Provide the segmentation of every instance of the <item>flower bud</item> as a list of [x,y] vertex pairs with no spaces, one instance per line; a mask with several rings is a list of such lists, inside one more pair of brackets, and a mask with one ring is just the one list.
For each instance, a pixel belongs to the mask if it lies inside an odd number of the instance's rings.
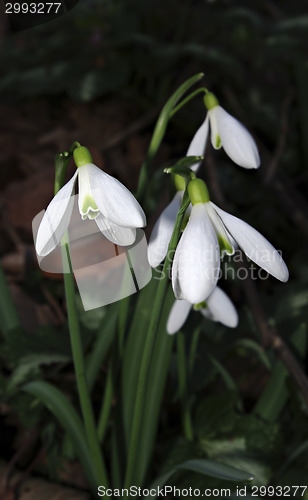
[[75,149],[73,153],[74,160],[77,167],[81,167],[87,164],[92,164],[93,160],[91,154],[87,148],[82,146],[80,146]]
[[216,97],[213,93],[209,92],[208,93],[204,95],[204,103],[206,107],[208,110],[209,111],[219,105],[219,103]]
[[206,203],[210,201],[209,193],[207,187],[205,183],[202,179],[194,179],[189,182],[187,187],[190,200],[193,206],[194,205],[201,203]]
[[178,174],[175,174],[174,177],[174,181],[175,187],[177,191],[184,191],[186,187],[186,183],[185,178]]

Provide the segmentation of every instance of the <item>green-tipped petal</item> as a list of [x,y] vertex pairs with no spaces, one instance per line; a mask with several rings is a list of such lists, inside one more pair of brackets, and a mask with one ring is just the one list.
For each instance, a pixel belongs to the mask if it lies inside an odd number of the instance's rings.
[[212,136],[211,134],[213,148],[218,149],[222,146],[227,155],[239,166],[249,169],[258,168],[260,164],[260,159],[257,146],[253,138],[249,132],[241,123],[228,113],[220,106],[217,106],[209,112],[210,123]]

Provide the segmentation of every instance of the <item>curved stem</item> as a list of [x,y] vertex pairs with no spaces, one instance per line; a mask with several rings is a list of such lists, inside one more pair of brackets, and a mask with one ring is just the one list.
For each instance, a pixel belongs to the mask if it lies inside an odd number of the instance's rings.
[[200,93],[207,93],[207,89],[203,87],[201,88],[199,88],[195,91],[190,94],[184,99],[175,107],[173,109],[170,114],[170,118],[172,117],[184,106],[197,95]]
[[148,373],[154,342],[159,320],[163,306],[168,279],[168,271],[179,239],[183,218],[186,210],[190,202],[186,190],[183,197],[182,204],[178,213],[173,233],[170,242],[162,273],[163,279],[160,280],[157,290],[157,292],[153,306],[153,310],[146,338],[140,369],[133,418],[131,437],[129,445],[127,466],[125,479],[124,488],[130,488],[133,476],[138,445],[139,436],[142,419],[147,380]]
[[[168,100],[161,111],[157,121],[155,127],[145,160],[141,168],[136,196],[140,203],[144,195],[148,178],[148,171],[153,160],[159,148],[165,134],[169,120],[175,113],[174,109],[179,109],[184,105],[188,98],[184,99],[183,104],[179,105],[175,108],[176,105],[181,98],[189,89],[193,85],[203,78],[203,73],[199,73],[185,81],[174,93]],[[191,94],[195,95],[195,91]]]

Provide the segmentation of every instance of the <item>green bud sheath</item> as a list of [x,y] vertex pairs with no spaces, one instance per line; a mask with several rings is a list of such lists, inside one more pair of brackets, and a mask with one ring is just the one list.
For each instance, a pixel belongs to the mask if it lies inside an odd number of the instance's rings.
[[216,97],[213,93],[210,92],[206,94],[205,95],[203,99],[204,99],[204,103],[206,107],[208,110],[209,111],[215,107],[219,106],[219,102]]
[[175,187],[177,191],[184,191],[186,187],[186,182],[184,178],[180,175],[176,174],[174,176],[174,181]]
[[199,310],[207,308],[207,304],[206,301],[203,301],[203,302],[193,305],[193,309],[196,311],[200,311]]
[[73,153],[74,160],[77,167],[81,167],[87,164],[92,163],[93,163],[93,160],[91,155],[89,151],[86,147],[80,146],[75,149]]
[[187,188],[188,190],[188,194],[192,205],[195,205],[199,203],[206,203],[210,201],[209,193],[207,187],[205,183],[202,179],[192,179],[188,184]]

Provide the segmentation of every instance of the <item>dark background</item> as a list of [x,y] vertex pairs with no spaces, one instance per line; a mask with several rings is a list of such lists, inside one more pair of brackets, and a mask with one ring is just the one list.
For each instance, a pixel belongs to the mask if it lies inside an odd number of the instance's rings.
[[[247,171],[232,164],[222,151],[215,153],[209,145],[200,174],[208,183],[212,198],[218,205],[247,221],[260,231],[281,251],[290,271],[290,281],[285,285],[271,278],[247,283],[240,280],[229,280],[223,284],[240,312],[240,324],[235,334],[220,330],[216,336],[216,325],[207,326],[203,349],[211,348],[229,369],[237,384],[248,413],[253,408],[270,377],[261,360],[263,349],[275,364],[282,356],[273,346],[272,331],[287,342],[304,372],[306,368],[306,339],[308,266],[307,257],[308,222],[307,181],[308,171],[308,14],[306,1],[293,1],[161,0],[80,0],[76,6],[60,18],[28,29],[15,31],[2,13],[0,31],[0,258],[27,335],[42,327],[53,328],[58,331],[65,328],[65,309],[62,302],[61,278],[40,275],[33,248],[31,225],[32,218],[47,205],[53,194],[53,157],[77,140],[92,151],[95,163],[118,178],[132,190],[136,189],[139,173],[159,110],[170,95],[184,80],[201,71],[205,75],[202,84],[214,92],[225,109],[244,123],[255,137],[262,158],[259,171]],[[259,456],[272,454],[267,464],[270,470],[265,479],[272,480],[283,458],[308,438],[307,415],[304,390],[298,391],[298,383],[286,372],[287,395],[275,415],[261,427],[250,432],[256,438],[249,451]],[[177,114],[170,124],[160,152],[154,163],[152,183],[148,193],[146,208],[150,228],[168,199],[168,184],[161,172],[162,166],[184,155],[195,131],[204,119],[205,111],[200,96]],[[3,404],[0,411],[14,438],[3,447],[5,459],[11,458],[18,447],[15,437],[33,424],[20,399],[9,399],[6,386],[19,360],[13,340],[11,345],[3,347],[5,355],[1,360]],[[289,484],[304,484],[308,469],[303,459],[290,476]],[[246,344],[236,349],[236,341],[249,338],[261,347],[260,356],[252,355]],[[213,409],[225,404],[228,412],[232,404],[218,383],[221,400],[212,401]],[[300,354],[291,346],[290,337],[302,327]],[[250,424],[237,422],[239,429],[231,431],[243,437]],[[269,443],[268,434],[274,441],[269,448],[258,449],[256,442]],[[42,370],[38,362],[33,369]]]

